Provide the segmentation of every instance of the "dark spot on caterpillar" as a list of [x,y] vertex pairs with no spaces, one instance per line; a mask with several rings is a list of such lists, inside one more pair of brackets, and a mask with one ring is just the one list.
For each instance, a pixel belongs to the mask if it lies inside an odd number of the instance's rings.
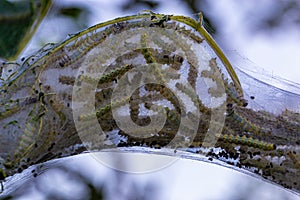
[[39,101],[41,100],[44,101],[44,93],[42,92],[39,93],[39,99],[38,97]]
[[64,64],[61,62],[59,62],[60,67],[64,67]]
[[232,108],[233,106],[233,104],[232,103],[228,103],[227,106],[227,108]]
[[53,148],[55,144],[56,143],[52,143],[48,149],[48,151],[51,151]]
[[235,157],[234,156],[234,153],[233,152],[229,152],[230,159],[231,158]]
[[152,141],[150,145],[150,146],[154,146],[157,145],[157,141]]
[[251,152],[250,151],[247,152],[252,160],[253,156]]
[[[5,178],[5,174],[1,171],[3,173],[0,173],[0,178],[1,185],[2,183],[1,179],[2,180],[6,179]],[[2,188],[2,190],[3,190],[3,189]],[[1,193],[1,192],[0,191],[0,193]]]
[[181,64],[182,63],[184,59],[182,58],[184,57],[179,57],[178,60]]
[[239,158],[239,153],[235,153],[233,157],[234,160],[235,158],[235,160]]
[[271,176],[271,174],[270,170],[265,170],[264,173],[264,175],[269,176]]
[[23,168],[21,169],[27,169],[29,166],[25,164],[24,163],[21,167]]
[[25,57],[23,57],[22,56],[21,61],[24,61],[25,59]]
[[47,90],[47,91],[51,89],[52,88],[48,85],[44,86],[45,90]]
[[226,162],[231,165],[234,165],[234,163],[230,161]]
[[133,144],[136,146],[140,146],[140,141],[139,143],[138,141]]
[[250,97],[252,100],[256,98],[254,96],[250,96]]
[[121,142],[117,144],[117,147],[126,147],[128,145],[124,142]]

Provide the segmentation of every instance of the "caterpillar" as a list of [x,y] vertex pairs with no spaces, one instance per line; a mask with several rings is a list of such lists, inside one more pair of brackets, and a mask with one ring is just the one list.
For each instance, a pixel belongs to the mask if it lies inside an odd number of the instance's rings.
[[252,123],[248,120],[239,114],[238,111],[233,108],[231,108],[230,107],[228,116],[233,118],[236,123],[238,123],[240,128],[245,131],[253,133],[257,135],[267,134],[270,132],[265,129],[259,126]]
[[128,64],[120,68],[116,69],[113,70],[108,73],[103,75],[100,77],[95,77],[87,75],[81,75],[80,77],[80,81],[81,81],[92,84],[95,83],[101,84],[104,83],[110,82],[115,79],[119,76],[121,76],[128,71],[133,68],[133,66]]
[[245,145],[256,148],[269,151],[274,150],[276,149],[276,145],[271,143],[266,142],[256,139],[254,139],[250,137],[244,136],[246,135],[241,136],[229,134],[216,134],[217,137],[222,140],[226,142],[232,143]]

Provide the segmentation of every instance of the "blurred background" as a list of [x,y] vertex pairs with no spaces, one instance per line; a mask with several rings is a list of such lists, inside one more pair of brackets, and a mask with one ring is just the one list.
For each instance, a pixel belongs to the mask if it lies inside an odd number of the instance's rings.
[[[27,41],[18,55],[18,59],[32,54],[46,44],[60,42],[66,38],[68,34],[72,34],[95,24],[118,17],[137,13],[142,10],[149,10],[167,14],[184,15],[197,18],[199,11],[203,12],[205,17],[205,26],[228,56],[232,58],[233,64],[250,67],[249,62],[256,66],[260,66],[268,76],[280,76],[293,82],[300,83],[300,27],[300,0],[254,0],[250,1],[242,0],[178,0],[166,1],[127,0],[54,0],[47,14],[36,28],[36,32]],[[6,199],[144,199],[216,199],[241,200],[264,199],[280,200],[285,199],[295,200],[299,197],[281,188],[230,169],[202,162],[180,159],[167,167],[151,173],[137,174],[118,172],[96,161],[90,155],[86,154],[56,161],[54,165],[36,178],[29,178]],[[0,22],[9,17],[5,11],[4,6],[21,3],[28,4],[29,0],[2,0],[0,7]],[[0,44],[8,42],[13,36],[15,27]],[[4,35],[7,30],[1,25],[0,34]],[[25,9],[17,12],[20,17]],[[153,163],[157,156],[152,155]],[[7,58],[14,56],[9,54]]]

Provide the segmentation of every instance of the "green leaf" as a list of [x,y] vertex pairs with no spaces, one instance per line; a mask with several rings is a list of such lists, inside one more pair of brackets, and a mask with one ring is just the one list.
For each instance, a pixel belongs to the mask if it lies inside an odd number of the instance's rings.
[[51,0],[27,0],[12,2],[5,0],[0,2],[0,57],[10,60],[15,60],[27,44],[33,35],[37,28],[49,9],[51,4]]

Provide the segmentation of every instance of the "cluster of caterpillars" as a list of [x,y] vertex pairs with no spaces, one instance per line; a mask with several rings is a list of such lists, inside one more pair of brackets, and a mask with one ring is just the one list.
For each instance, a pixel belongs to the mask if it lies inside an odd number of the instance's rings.
[[[167,73],[155,64],[160,63],[170,65],[175,70],[180,70],[182,64],[185,58],[180,55],[171,55],[172,52],[166,51],[162,48],[176,50],[176,46],[180,46],[185,51],[187,51],[187,62],[190,66],[188,76],[188,81],[191,86],[195,88],[197,76],[208,76],[204,71],[198,75],[197,64],[195,60],[196,54],[190,50],[191,46],[183,41],[174,38],[174,36],[165,34],[167,32],[161,32],[163,36],[176,43],[174,44],[168,43],[159,37],[154,37],[153,42],[162,49],[163,54],[157,53],[157,49],[154,49],[148,46],[149,40],[147,34],[143,34],[140,41],[142,48],[138,53],[143,55],[147,64],[151,64],[151,70],[159,79],[157,83],[166,84],[163,74]],[[234,106],[246,106],[247,104],[245,100],[232,83],[227,83],[230,81],[222,76],[228,98],[228,117],[232,118],[235,123],[241,128],[239,133],[234,132],[229,134],[216,133],[217,137],[226,142],[233,143],[238,143],[266,150],[273,150],[276,146],[260,140],[254,137],[257,135],[263,134],[268,132],[258,125],[252,123],[248,120],[240,113],[234,109]],[[92,47],[98,44],[111,34],[116,34],[120,32],[142,26],[151,27],[160,27],[164,29],[171,29],[186,37],[190,37],[194,42],[199,44],[205,40],[190,29],[186,29],[178,24],[172,21],[167,17],[159,19],[153,15],[149,21],[144,21],[132,20],[132,22],[119,22],[114,25],[108,27],[101,32],[97,32],[93,29],[86,37],[78,37],[71,49],[79,49],[79,54],[84,54],[89,51]],[[139,96],[138,92],[132,97],[110,104],[100,106],[96,112],[96,115],[100,118],[110,112],[112,106],[120,106],[129,100],[130,104],[130,114],[133,119],[137,120],[139,112],[139,104],[144,100],[148,99],[143,96]],[[84,75],[80,77],[82,81],[94,83],[97,80],[99,85],[115,81],[135,67],[131,64],[124,64],[123,66],[115,67],[101,77],[95,77]],[[172,93],[162,86],[147,85],[145,87],[152,99],[166,98],[176,109],[181,115],[180,106],[180,99],[176,99]],[[181,91],[191,98],[193,102],[199,104],[199,111],[209,115],[210,111],[193,92],[188,91],[181,83],[177,83],[176,87]],[[210,66],[213,70],[220,70],[217,66],[214,58],[212,58]],[[95,113],[91,113],[80,116],[80,120],[88,120],[90,116],[95,115]],[[174,120],[174,116],[180,118],[178,114],[173,115],[173,121],[181,121],[178,119]],[[242,136],[243,132],[255,133],[251,136],[247,136],[252,134],[246,134]],[[63,59],[59,62],[65,65],[67,60]],[[144,107],[150,106],[149,97],[147,102]],[[210,78],[214,79],[213,74],[210,74]],[[168,110],[169,117],[171,112]],[[102,101],[98,99],[97,101]]]
[[[226,109],[224,114],[226,118],[223,130],[213,135],[220,140],[215,144],[228,149],[238,146],[271,152],[278,147],[270,140],[265,141],[272,133],[272,129],[247,117],[249,113],[256,113],[247,107],[247,102],[244,98],[237,78],[231,68],[226,66],[222,69],[218,68],[218,58],[210,58],[207,69],[200,71],[197,52],[193,50],[194,46],[207,42],[211,45],[211,38],[199,34],[199,25],[188,27],[196,22],[189,18],[181,16],[161,15],[150,12],[148,13],[120,18],[94,26],[71,37],[59,45],[55,46],[43,54],[39,63],[42,67],[33,64],[32,69],[41,69],[46,66],[54,64],[55,68],[62,69],[67,67],[80,68],[74,63],[87,54],[95,47],[101,47],[101,43],[111,36],[116,36],[124,31],[146,28],[156,28],[156,32],[152,32],[150,36],[145,32],[133,43],[124,43],[129,47],[139,46],[134,51],[122,54],[119,58],[115,58],[115,62],[108,66],[101,77],[92,76],[97,72],[97,68],[90,68],[86,73],[77,77],[77,81],[97,86],[95,94],[95,112],[81,114],[78,120],[86,122],[86,129],[89,125],[88,121],[96,116],[103,131],[108,133],[117,129],[119,136],[128,138],[119,142],[117,146],[142,146],[159,148],[167,146],[171,141],[180,147],[180,141],[189,140],[189,147],[201,147],[209,126],[212,109],[207,106],[195,92],[199,77],[210,79],[215,83],[216,87],[210,87],[207,93],[214,97],[221,97],[223,93],[222,86],[226,94]],[[19,142],[19,146],[14,153],[14,159],[19,161],[30,154],[30,150],[39,136],[40,131],[43,127],[42,120],[44,114],[50,113],[44,107],[44,93],[41,88],[30,98],[23,99],[18,102],[14,101],[1,103],[0,109],[4,111],[0,116],[4,118],[20,109],[20,105],[24,106],[38,102],[40,107],[33,109],[25,124],[25,129]],[[126,63],[126,59],[133,60],[142,57],[148,68],[146,70],[157,78],[157,84],[146,84],[138,89],[130,96],[110,101],[113,90],[121,78],[128,75],[136,66],[132,63]],[[139,138],[120,130],[112,115],[112,110],[127,105],[129,110],[128,115],[140,128],[131,131],[135,136],[139,133],[151,135],[149,138]],[[149,117],[141,116],[142,110],[153,110],[155,103],[163,108],[167,118],[165,125],[161,130],[151,127],[144,128],[150,123]],[[198,126],[197,135],[193,138],[183,138],[187,135],[182,133],[182,138],[176,136],[182,116],[186,116]],[[183,96],[188,97],[193,105],[197,107],[197,113],[188,110],[189,105],[176,96],[168,86],[169,80],[176,81],[174,88]],[[75,85],[75,77],[67,74],[61,74],[58,81],[65,85]],[[54,97],[51,104],[56,114],[61,110],[56,104]],[[295,153],[287,154],[299,169]],[[192,132],[191,127],[185,126],[179,130],[187,133]],[[4,180],[6,176],[5,171],[0,168],[0,181]],[[95,57],[99,61],[110,59],[109,55]],[[188,70],[183,82],[181,74],[183,70]],[[52,145],[46,151],[51,151],[55,142],[46,141]],[[130,78],[139,80],[139,73]],[[111,46],[110,50],[114,51],[117,46]],[[200,121],[195,115],[200,114]],[[67,114],[60,113],[64,118]],[[56,133],[61,130],[52,130]],[[56,138],[49,136],[50,140]],[[117,40],[114,45],[119,45]],[[224,55],[219,59],[224,60]],[[229,74],[229,78],[224,73]],[[65,106],[70,106],[68,102]],[[34,70],[30,71],[35,74]]]
[[[187,51],[187,63],[190,65],[187,79],[190,85],[195,88],[197,76],[201,76],[208,77],[214,80],[214,74],[208,74],[204,71],[200,74],[198,74],[196,57],[195,53],[190,50],[190,45],[181,40],[175,39],[173,35],[168,35],[161,32],[164,36],[176,44],[167,43],[160,37],[154,37],[153,42],[166,54],[159,54],[156,50],[149,46],[149,36],[146,34],[141,35],[141,42],[142,50],[135,52],[143,55],[147,64],[151,64],[151,70],[159,79],[157,83],[166,84],[163,74],[166,72],[158,67],[156,63],[166,64],[175,70],[180,70],[185,58],[181,55],[175,55],[170,52],[163,49],[164,48],[176,50],[176,46],[180,46],[185,51]],[[247,106],[246,100],[243,97],[237,90],[234,84],[230,83],[221,72],[216,62],[214,57],[210,62],[210,66],[212,70],[218,70],[222,77],[228,97],[228,102],[227,117],[232,118],[235,123],[240,127],[240,132],[233,131],[229,134],[225,133],[216,133],[216,137],[225,142],[245,145],[265,150],[272,150],[276,148],[276,145],[260,140],[254,137],[263,134],[268,134],[268,132],[258,125],[254,124],[248,120],[240,113],[234,109],[234,106]],[[129,97],[130,107],[130,115],[132,119],[136,121],[138,119],[140,103],[145,100],[145,108],[152,104],[149,100],[150,96],[153,100],[163,98],[167,99],[176,109],[178,113],[168,110],[168,116],[172,116],[171,122],[180,122],[180,114],[186,113],[180,109],[180,104],[185,104],[175,97],[175,95],[168,89],[158,85],[146,85],[145,89],[149,92],[148,96],[140,96],[139,92],[134,93],[133,97]],[[204,39],[191,31],[173,22],[169,22],[169,18],[164,18],[158,23],[152,23],[140,22],[143,24],[133,23],[123,23],[107,28],[108,34],[104,31],[103,35],[107,36],[111,33],[117,33],[114,29],[118,27],[118,32],[122,26],[123,30],[137,27],[142,25],[153,26],[163,26],[164,29],[172,29],[185,36],[190,38],[196,43],[200,44]],[[94,82],[98,80],[98,84],[101,84],[116,81],[120,77],[135,67],[131,64],[124,64],[123,66],[115,67],[101,77],[82,76],[82,81]],[[199,111],[210,115],[210,109],[203,104],[198,96],[194,95],[193,91],[189,91],[182,83],[178,82],[175,87],[191,98],[192,102],[196,103],[199,107]],[[105,105],[101,107],[101,102],[97,111],[97,115],[100,119],[111,110],[111,105]],[[136,137],[131,144],[129,139],[127,144],[122,143],[122,145],[142,144]],[[122,106],[128,99],[120,103],[111,103],[114,105]],[[88,115],[81,115],[80,119],[87,119]],[[159,145],[159,138],[156,137],[157,141],[151,141]],[[161,132],[170,132],[163,129]],[[170,140],[175,136],[169,136]],[[111,130],[117,127],[110,127]],[[219,91],[214,91],[215,95]],[[252,134],[243,134],[247,132]],[[166,143],[165,139],[162,145]],[[151,133],[153,130],[149,130]]]

